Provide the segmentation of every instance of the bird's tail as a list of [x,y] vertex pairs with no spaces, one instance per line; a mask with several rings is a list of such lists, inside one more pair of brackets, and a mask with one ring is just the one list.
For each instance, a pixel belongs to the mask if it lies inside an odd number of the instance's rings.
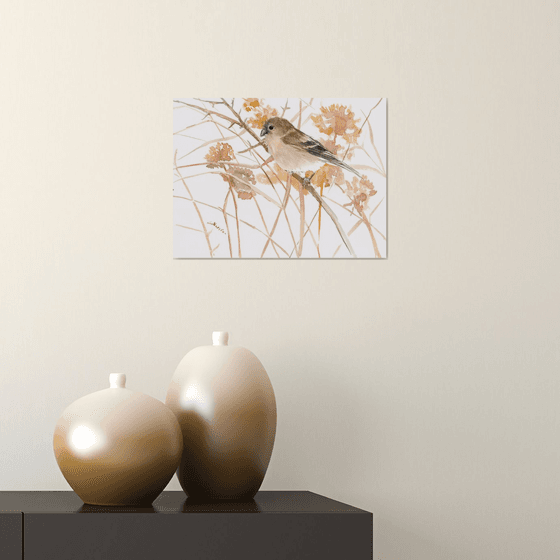
[[362,176],[358,171],[357,171],[353,168],[347,164],[339,160],[338,161],[338,165],[342,168],[346,169],[346,170],[351,172],[358,176],[361,180]]

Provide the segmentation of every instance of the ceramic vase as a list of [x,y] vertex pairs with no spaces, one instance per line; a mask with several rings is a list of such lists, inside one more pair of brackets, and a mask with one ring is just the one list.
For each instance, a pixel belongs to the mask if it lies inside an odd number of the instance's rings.
[[156,398],[125,388],[126,376],[119,373],[110,375],[110,388],[82,397],[65,409],[56,426],[53,443],[56,460],[63,475],[74,491],[86,504],[107,506],[124,505],[149,506],[168,484],[179,464],[182,448],[182,434],[174,413]]
[[177,416],[183,434],[183,454],[177,473],[180,484],[189,498],[204,501],[235,500],[251,500],[262,484],[272,453],[276,430],[276,403],[272,384],[262,364],[254,354],[245,348],[228,345],[228,332],[213,332],[213,345],[195,348],[184,357],[176,369],[167,393],[166,404]]

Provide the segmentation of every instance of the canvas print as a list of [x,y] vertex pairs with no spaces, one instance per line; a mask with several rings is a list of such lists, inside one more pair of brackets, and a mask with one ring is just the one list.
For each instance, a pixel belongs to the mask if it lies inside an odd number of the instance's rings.
[[174,98],[173,105],[173,258],[385,258],[387,254],[387,162],[387,104],[385,98],[354,98],[336,99],[302,98]]

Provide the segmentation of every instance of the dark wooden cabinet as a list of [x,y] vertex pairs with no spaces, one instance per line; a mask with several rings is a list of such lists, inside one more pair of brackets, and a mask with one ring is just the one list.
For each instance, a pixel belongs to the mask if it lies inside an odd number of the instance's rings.
[[162,492],[151,508],[87,506],[72,492],[0,492],[0,559],[5,560],[150,560],[170,559],[191,560],[372,560],[372,514],[311,492],[301,491],[260,491],[252,502],[204,504],[191,502],[181,491]]

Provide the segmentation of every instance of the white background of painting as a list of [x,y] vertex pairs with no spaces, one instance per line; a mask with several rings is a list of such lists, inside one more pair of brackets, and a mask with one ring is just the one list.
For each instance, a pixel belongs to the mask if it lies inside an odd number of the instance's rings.
[[[351,165],[380,166],[379,159],[371,145],[368,126],[363,122],[368,115],[376,147],[386,170],[386,99],[356,99],[310,98],[303,100],[313,105],[303,113],[301,130],[320,141],[326,139],[307,116],[320,114],[320,107],[341,104],[349,107],[354,113],[359,128],[364,127],[358,140],[374,161],[362,150],[356,148],[352,158],[345,160]],[[174,154],[177,149],[177,166],[206,162],[204,157],[217,142],[196,149],[204,143],[220,136],[220,132],[227,138],[234,134],[218,127],[207,118],[201,126],[204,115],[179,103],[173,103],[173,132],[178,133],[188,126],[192,127],[179,134],[174,134]],[[191,201],[174,197],[173,255],[177,258],[211,258],[205,235],[179,226],[183,225],[201,230],[200,218]],[[195,199],[219,208],[223,207],[228,186],[219,175],[202,174],[209,171],[204,165],[179,170],[187,185]],[[239,200],[236,195],[239,219],[242,254],[243,258],[260,258],[267,238],[244,223],[248,222],[264,230],[261,218],[253,200]],[[379,205],[370,218],[381,257],[386,256],[386,184],[386,178],[368,169],[360,169],[361,173],[374,184],[377,192],[369,201],[365,211],[367,215]],[[230,258],[229,247],[226,235],[208,224],[214,222],[225,231],[227,230],[222,212],[203,205],[197,205],[209,232],[215,258]],[[321,224],[320,249],[322,258],[352,258],[329,216],[323,210]],[[367,227],[363,224],[348,237],[358,258],[375,258],[375,253]],[[293,257],[297,258],[292,238],[283,214],[272,238]],[[292,199],[286,209],[295,240],[299,243],[299,200],[297,190],[292,188]],[[248,144],[237,138],[226,140],[232,147],[240,164],[254,165],[256,161],[248,155],[239,153],[256,142],[246,133]],[[327,199],[345,232],[351,231],[358,219]],[[280,210],[257,194],[261,211],[270,231]],[[324,195],[343,205],[351,201],[337,186],[324,190]],[[311,235],[304,236],[302,258],[317,258],[317,251]],[[317,202],[308,194],[304,200],[307,225],[317,213]],[[229,218],[233,257],[238,257],[237,231],[234,218]],[[286,98],[266,98],[262,103],[277,109],[280,115],[286,104]],[[299,98],[289,99],[285,117],[291,119],[299,111]],[[174,195],[190,198],[181,180],[174,176]],[[280,203],[270,184],[257,183],[256,187]],[[235,107],[246,121],[252,114],[241,110],[243,99],[236,99]],[[278,258],[270,243],[264,256],[268,258]],[[226,211],[234,215],[235,209],[230,195]],[[317,217],[311,226],[311,231],[317,240]],[[183,102],[201,106],[201,101],[185,98]],[[228,114],[228,109],[221,105],[216,105],[214,109]],[[278,195],[283,199],[284,191],[281,185],[276,184]],[[344,171],[345,179],[352,182],[353,173]],[[259,152],[265,159],[270,156],[261,148]],[[344,139],[338,139],[337,144],[347,147]],[[255,175],[263,173],[259,170],[252,170]],[[278,250],[281,259],[287,256]]]
[[[129,386],[163,399],[174,368],[187,350],[210,342],[211,330],[230,329],[232,343],[250,347],[264,363],[274,383],[279,409],[278,435],[264,489],[309,489],[374,512],[374,560],[557,560],[560,556],[560,360],[559,283],[560,131],[558,21],[558,1],[374,2],[292,1],[190,2],[23,0],[0,5],[0,68],[0,412],[0,490],[68,489],[52,454],[52,432],[59,413],[76,398],[106,386],[109,371],[127,372]],[[195,91],[200,95],[310,95],[318,91],[337,97],[388,97],[389,114],[389,258],[355,261],[172,260],[171,98]]]

